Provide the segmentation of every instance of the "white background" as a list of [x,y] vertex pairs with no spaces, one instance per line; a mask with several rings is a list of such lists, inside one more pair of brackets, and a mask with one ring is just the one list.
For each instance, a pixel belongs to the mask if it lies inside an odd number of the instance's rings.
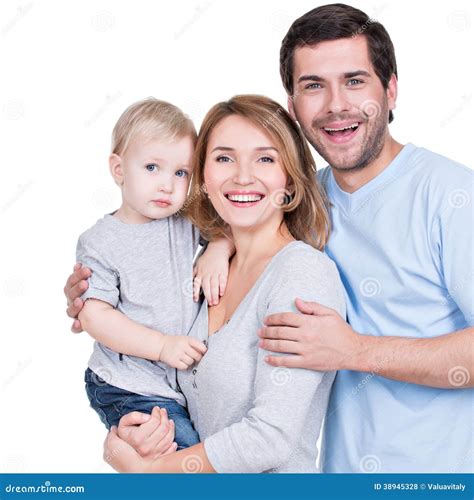
[[[0,472],[101,472],[110,470],[102,461],[103,426],[88,405],[82,379],[93,341],[85,334],[73,336],[65,312],[64,283],[74,264],[77,236],[104,214],[119,207],[119,192],[109,176],[107,164],[111,129],[123,109],[136,100],[152,95],[180,105],[199,124],[210,106],[237,93],[263,93],[285,104],[286,98],[279,78],[279,44],[293,20],[323,2],[302,0],[176,1],[94,1],[77,2],[10,0],[0,2],[0,238],[0,402]],[[470,1],[363,1],[349,2],[383,23],[393,38],[398,61],[400,92],[392,132],[397,141],[415,143],[472,166],[473,12]]]

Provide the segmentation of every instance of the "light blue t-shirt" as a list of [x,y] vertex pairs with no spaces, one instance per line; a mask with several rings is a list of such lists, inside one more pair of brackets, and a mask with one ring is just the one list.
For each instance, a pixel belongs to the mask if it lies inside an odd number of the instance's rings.
[[[346,290],[348,320],[354,330],[367,335],[431,338],[474,325],[474,241],[474,173],[470,168],[408,143],[382,173],[350,195],[339,188],[329,167],[319,172],[319,179],[325,187],[332,205],[331,212],[333,230],[326,252],[336,263]],[[341,371],[337,374],[329,404],[323,448],[323,471],[328,472],[474,472],[474,389],[459,388],[469,377],[468,366],[453,366],[446,376],[453,389],[440,389],[390,380],[373,373]]]

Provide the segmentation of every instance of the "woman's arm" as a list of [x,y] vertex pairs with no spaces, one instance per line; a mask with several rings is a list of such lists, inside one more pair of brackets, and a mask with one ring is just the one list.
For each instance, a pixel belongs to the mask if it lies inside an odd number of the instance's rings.
[[[254,386],[254,397],[251,408],[243,419],[227,427],[207,438],[205,442],[186,450],[186,454],[181,452],[172,454],[153,463],[144,462],[127,448],[129,454],[136,459],[133,463],[137,470],[159,472],[183,472],[184,459],[191,461],[194,455],[197,470],[203,472],[262,472],[277,468],[287,462],[299,444],[313,407],[315,395],[321,384],[325,384],[322,390],[329,390],[332,379],[328,377],[324,379],[324,373],[298,369],[294,370],[273,368],[263,361],[268,352],[259,348]],[[269,313],[291,309],[296,310],[292,297],[299,294],[310,300],[318,300],[338,310],[340,314],[344,314],[343,290],[335,266],[329,266],[327,261],[310,260],[307,266],[302,267],[302,263],[289,258],[285,271],[280,273],[280,280],[273,288],[268,304]],[[137,442],[132,444],[138,449]]]
[[152,459],[143,457],[129,444],[118,436],[117,428],[114,426],[108,434],[104,443],[104,450],[103,459],[119,472],[136,473],[210,473],[216,472],[209,461],[202,442],[184,450],[169,454],[156,459]]
[[116,352],[156,361],[162,361],[173,367],[180,369],[185,369],[193,363],[199,361],[206,350],[203,343],[191,337],[183,336],[168,336],[156,330],[151,329],[133,321],[104,301],[95,299],[87,299],[78,317],[84,330],[88,332],[94,339]]

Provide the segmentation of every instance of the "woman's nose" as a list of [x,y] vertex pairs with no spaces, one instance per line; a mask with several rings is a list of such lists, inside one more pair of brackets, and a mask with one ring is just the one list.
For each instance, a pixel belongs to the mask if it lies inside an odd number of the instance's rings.
[[254,182],[253,174],[252,169],[250,165],[246,163],[240,163],[235,166],[237,166],[237,170],[234,177],[234,182],[245,185]]

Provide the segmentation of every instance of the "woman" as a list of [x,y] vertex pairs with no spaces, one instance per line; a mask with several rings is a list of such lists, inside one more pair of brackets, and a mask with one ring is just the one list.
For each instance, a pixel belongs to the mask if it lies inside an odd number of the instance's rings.
[[335,373],[295,369],[274,368],[265,362],[266,351],[259,347],[258,331],[267,315],[296,309],[294,303],[296,298],[322,303],[345,317],[343,289],[334,263],[322,252],[329,233],[328,215],[324,200],[316,185],[314,160],[298,127],[282,107],[270,99],[259,96],[238,96],[213,107],[204,119],[196,148],[192,190],[195,194],[188,214],[206,238],[211,239],[224,235],[232,237],[236,251],[231,261],[226,291],[219,304],[209,308],[206,299],[189,334],[208,344],[208,351],[199,364],[178,374],[179,384],[187,400],[192,419],[202,442],[187,449],[166,454],[154,460],[140,456],[134,448],[118,437],[115,427],[106,439],[104,456],[118,471],[183,472],[191,462],[201,472],[316,472],[317,443]]

